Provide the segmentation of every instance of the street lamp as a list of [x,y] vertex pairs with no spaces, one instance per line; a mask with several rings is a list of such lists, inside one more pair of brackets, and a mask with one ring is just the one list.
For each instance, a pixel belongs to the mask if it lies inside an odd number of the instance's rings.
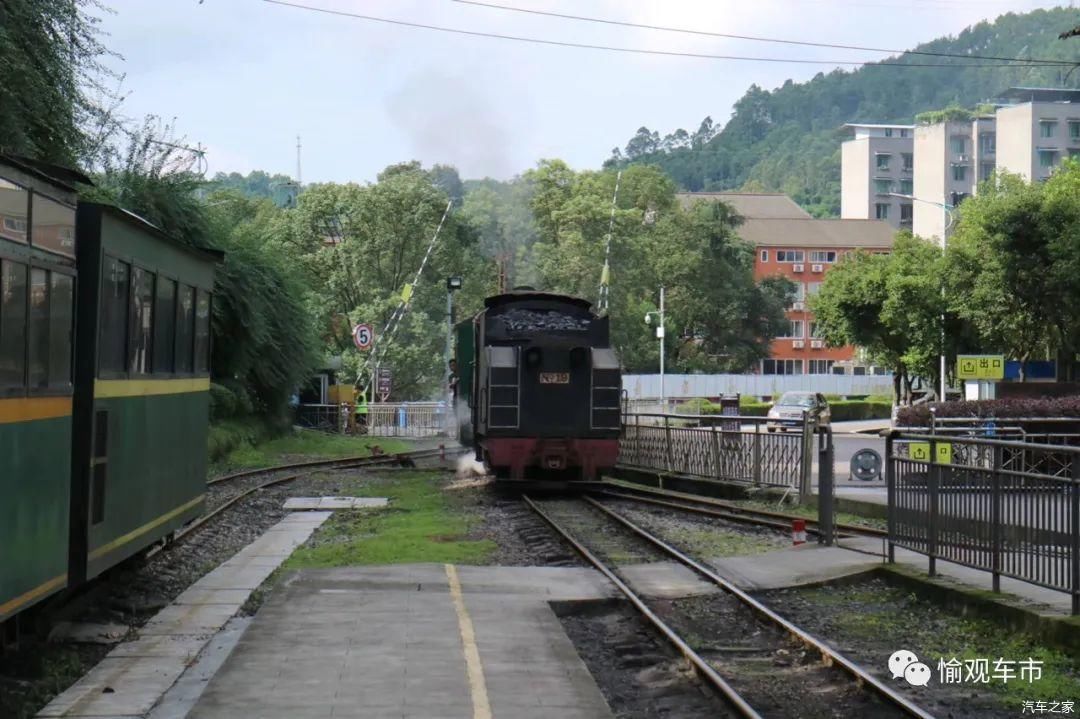
[[447,298],[447,331],[446,335],[444,368],[448,410],[452,408],[453,397],[450,386],[452,379],[450,366],[452,346],[453,324],[453,293],[461,289],[463,284],[461,276],[451,276],[446,278]]
[[[912,195],[907,195],[899,193],[887,193],[891,196],[909,200],[913,202],[920,202],[941,208],[943,213],[943,227],[941,237],[941,248],[944,256],[947,234],[953,223],[955,205],[917,198]],[[940,382],[940,401],[946,401],[946,368],[945,345],[945,325],[944,302],[945,291],[944,284],[942,284],[942,297],[943,301],[941,319]]]
[[646,312],[645,319],[646,324],[651,324],[653,314],[659,316],[656,334],[660,341],[660,398],[662,410],[666,415],[666,401],[664,379],[664,373],[665,325],[664,320],[665,316],[664,301],[665,291],[663,286],[660,287],[660,302],[658,311]]

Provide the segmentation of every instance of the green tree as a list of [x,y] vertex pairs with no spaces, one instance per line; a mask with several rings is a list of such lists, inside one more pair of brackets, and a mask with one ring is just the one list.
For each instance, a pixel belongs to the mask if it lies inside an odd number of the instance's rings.
[[0,150],[62,165],[74,165],[92,151],[90,138],[83,131],[101,111],[89,98],[88,92],[102,92],[101,82],[110,75],[101,62],[107,52],[99,40],[97,21],[88,12],[102,8],[96,0],[4,0],[0,5]]
[[1075,348],[1078,329],[1076,310],[1080,305],[1080,281],[1076,277],[1077,228],[1080,215],[1080,195],[1076,194],[1080,167],[1074,162],[1067,165],[1046,184],[1025,182],[1022,178],[1006,173],[981,186],[978,194],[964,202],[961,216],[948,247],[946,275],[950,304],[958,315],[973,325],[986,351],[999,350],[1024,363],[1031,359],[1056,356],[1060,349]]
[[358,353],[349,337],[352,324],[370,322],[376,329],[376,350],[380,365],[394,370],[394,397],[404,399],[437,397],[444,371],[443,353],[446,329],[446,276],[457,275],[464,277],[464,288],[456,297],[459,318],[476,309],[491,286],[492,265],[481,261],[476,250],[477,232],[455,212],[449,213],[422,277],[412,293],[409,310],[390,338],[382,333],[400,303],[405,286],[412,283],[447,206],[448,197],[418,163],[401,163],[384,169],[376,183],[364,186],[327,184],[310,186],[300,197],[297,208],[287,213],[287,227],[278,244],[303,270],[312,291],[315,323],[329,354],[342,356],[347,369],[345,381],[368,380],[365,364],[371,355]]
[[83,190],[82,197],[120,206],[139,214],[178,240],[194,246],[223,250],[226,258],[216,269],[212,327],[213,338],[212,379],[247,397],[259,413],[275,418],[283,415],[290,392],[306,381],[319,362],[319,346],[308,310],[307,294],[297,271],[273,248],[281,211],[266,200],[249,199],[233,191],[213,194],[208,205],[196,197],[202,181],[192,170],[196,157],[181,149],[169,131],[151,118],[139,129],[130,132],[127,145],[106,145],[94,186]]

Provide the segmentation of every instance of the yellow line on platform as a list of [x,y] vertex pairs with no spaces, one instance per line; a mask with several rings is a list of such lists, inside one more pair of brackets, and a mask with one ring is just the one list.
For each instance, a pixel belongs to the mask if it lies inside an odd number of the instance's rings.
[[210,378],[184,378],[180,379],[107,380],[95,380],[94,387],[94,397],[99,399],[202,392],[210,391]]
[[462,640],[473,707],[473,719],[491,719],[492,715],[473,625],[465,607],[460,583],[456,568],[453,564],[445,564],[445,569],[457,617]]

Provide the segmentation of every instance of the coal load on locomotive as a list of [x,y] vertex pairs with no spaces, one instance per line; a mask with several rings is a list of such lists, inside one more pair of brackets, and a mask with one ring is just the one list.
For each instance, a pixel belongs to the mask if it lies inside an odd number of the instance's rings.
[[457,326],[457,367],[460,374],[457,412],[461,441],[475,449],[476,455],[498,479],[565,482],[596,479],[615,464],[621,427],[621,374],[618,358],[610,346],[608,318],[595,315],[588,300],[530,290],[518,290],[485,299],[485,309]]

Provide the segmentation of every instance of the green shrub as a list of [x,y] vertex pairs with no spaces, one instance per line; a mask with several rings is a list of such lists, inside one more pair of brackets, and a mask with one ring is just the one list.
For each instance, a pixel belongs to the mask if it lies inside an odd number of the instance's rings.
[[867,400],[842,400],[829,403],[832,421],[851,421],[877,419],[887,419],[891,418],[892,405],[891,401]]
[[242,445],[246,444],[253,445],[271,438],[280,432],[280,428],[262,419],[251,417],[240,419],[233,419],[211,422],[208,438],[208,458],[210,463],[217,462]]

